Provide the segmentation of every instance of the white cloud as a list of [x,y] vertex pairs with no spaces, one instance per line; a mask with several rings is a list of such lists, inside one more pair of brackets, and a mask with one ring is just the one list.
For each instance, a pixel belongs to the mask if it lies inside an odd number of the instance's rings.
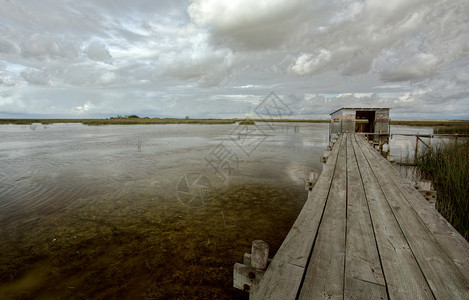
[[299,55],[295,62],[290,66],[290,70],[294,73],[298,75],[308,75],[317,73],[322,71],[326,68],[332,57],[330,51],[324,49],[320,49],[316,54],[306,53]]
[[89,101],[87,101],[81,106],[77,106],[73,108],[73,110],[75,113],[79,113],[79,114],[88,112],[89,111],[94,108],[94,104]]

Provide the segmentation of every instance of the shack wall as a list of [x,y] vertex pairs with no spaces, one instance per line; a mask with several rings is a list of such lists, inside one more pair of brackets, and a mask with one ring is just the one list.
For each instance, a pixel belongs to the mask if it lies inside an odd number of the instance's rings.
[[[356,118],[357,111],[375,111],[375,118],[372,123],[371,133],[380,133],[384,135],[389,135],[389,108],[343,108],[338,110],[331,114],[331,120],[329,128],[329,136],[330,140],[334,139],[339,132],[355,132]],[[376,134],[372,139],[376,142],[384,139]]]

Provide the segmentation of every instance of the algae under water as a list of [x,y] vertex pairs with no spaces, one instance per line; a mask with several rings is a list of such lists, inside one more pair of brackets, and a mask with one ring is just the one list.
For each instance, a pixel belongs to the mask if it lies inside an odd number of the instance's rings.
[[[1,148],[0,154],[0,299],[57,298],[236,299],[247,299],[247,294],[232,288],[233,263],[242,261],[244,252],[250,252],[252,239],[262,239],[269,243],[272,257],[284,239],[306,199],[304,180],[312,169],[322,170],[319,157],[327,144],[327,124],[282,124],[249,126],[249,131],[241,132],[239,125],[151,125],[90,127],[79,124],[56,124],[36,127],[13,125],[0,125]],[[190,184],[184,189],[184,181],[203,177],[207,179],[204,184]],[[203,202],[181,202],[180,193],[188,195]],[[222,157],[224,165],[213,166]]]

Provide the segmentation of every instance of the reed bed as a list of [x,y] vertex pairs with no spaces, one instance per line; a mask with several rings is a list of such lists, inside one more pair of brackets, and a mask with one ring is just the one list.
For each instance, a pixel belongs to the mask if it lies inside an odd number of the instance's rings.
[[437,144],[432,150],[426,149],[419,153],[415,163],[424,176],[429,176],[432,180],[434,187],[438,194],[436,205],[437,210],[469,241],[469,138],[463,138],[465,139],[453,140]]
[[469,134],[469,124],[464,125],[466,126],[454,126],[440,127],[434,128],[433,133],[436,134]]
[[242,120],[244,121],[240,121],[239,124],[240,125],[255,125],[255,122],[250,120]]
[[437,120],[391,120],[391,125],[417,126],[432,127],[447,127],[460,126],[469,127],[469,121],[465,121],[457,120],[453,121]]

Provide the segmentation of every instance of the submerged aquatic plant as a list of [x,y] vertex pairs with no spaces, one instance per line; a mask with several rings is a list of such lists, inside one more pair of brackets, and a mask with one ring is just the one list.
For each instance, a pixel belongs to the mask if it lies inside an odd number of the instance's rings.
[[[305,192],[297,187],[253,185],[237,185],[214,189],[205,205],[196,209],[182,205],[175,199],[156,198],[153,190],[132,189],[119,191],[111,197],[92,196],[77,202],[66,212],[24,222],[22,226],[15,224],[0,227],[0,299],[21,298],[66,298],[101,299],[127,298],[176,299],[243,299],[247,295],[232,287],[233,263],[242,261],[243,253],[249,251],[253,240],[262,239],[269,243],[272,256],[280,245],[297,216],[306,197]],[[273,198],[278,198],[278,204],[271,203]]]

